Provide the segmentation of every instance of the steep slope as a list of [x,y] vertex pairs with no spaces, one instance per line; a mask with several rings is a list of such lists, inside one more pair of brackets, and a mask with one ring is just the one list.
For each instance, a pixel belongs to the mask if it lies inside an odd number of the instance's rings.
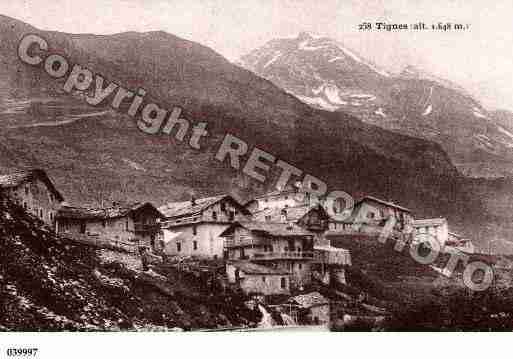
[[[0,159],[0,166],[35,166],[47,168],[70,202],[93,204],[113,200],[151,200],[158,205],[172,200],[187,199],[193,190],[198,196],[227,192],[247,196],[264,191],[272,182],[263,184],[248,179],[213,158],[224,135],[231,133],[264,150],[328,182],[332,189],[369,193],[392,199],[416,210],[418,216],[448,216],[457,226],[476,225],[488,219],[480,203],[466,191],[464,181],[441,148],[435,143],[399,134],[362,122],[344,112],[328,112],[311,108],[266,80],[230,63],[218,54],[203,46],[162,32],[128,33],[106,36],[69,34],[41,31],[13,19],[0,17],[0,26],[3,36],[0,51],[0,80],[2,87],[0,122],[5,125],[0,133],[0,145],[5,154]],[[64,79],[56,81],[45,74],[43,70],[23,64],[16,56],[18,42],[26,33],[37,33],[47,39],[53,52],[65,54],[70,62],[86,65],[93,71],[130,89],[145,88],[148,93],[146,101],[152,100],[169,109],[177,105],[183,107],[185,119],[208,122],[209,134],[200,152],[168,136],[151,136],[140,132],[129,117],[115,112],[107,107],[85,107],[81,96],[65,94],[62,89]],[[361,64],[361,76],[354,81],[382,81],[383,75],[363,76],[368,65]]]
[[513,126],[500,121],[494,113],[489,112],[459,86],[410,66],[398,75],[393,75],[377,67],[338,42],[330,39],[302,33],[296,38],[272,40],[262,47],[241,58],[242,65],[276,84],[309,105],[331,111],[341,110],[356,116],[366,122],[391,130],[440,143],[460,171],[468,175],[486,177],[509,176],[513,175]]
[[181,329],[214,328],[219,326],[246,325],[257,322],[260,316],[244,307],[242,298],[203,292],[198,280],[184,277],[168,284],[170,288],[184,287],[189,288],[188,293],[181,288],[167,294],[147,282],[139,272],[114,262],[106,262],[98,253],[102,251],[59,238],[36,218],[25,214],[22,208],[14,205],[0,197],[0,304],[3,309],[0,315],[0,331],[113,330],[170,330],[176,327]]

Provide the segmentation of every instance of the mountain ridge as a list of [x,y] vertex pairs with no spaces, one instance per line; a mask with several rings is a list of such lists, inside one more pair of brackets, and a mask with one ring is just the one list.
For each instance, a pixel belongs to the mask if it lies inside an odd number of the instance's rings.
[[[471,95],[460,86],[411,66],[404,68],[400,74],[392,74],[377,67],[338,42],[326,37],[312,37],[301,33],[296,39],[275,39],[241,57],[239,63],[264,78],[268,79],[310,106],[331,111],[344,111],[366,122],[386,129],[435,142],[442,146],[458,169],[466,175],[477,177],[513,177],[513,125],[500,120],[493,111],[488,111]],[[513,120],[513,114],[508,114],[509,118]]]
[[[215,153],[225,134],[230,133],[248,142],[250,148],[255,146],[327,182],[329,187],[353,193],[363,192],[387,198],[416,209],[419,216],[447,216],[459,228],[471,232],[466,226],[476,226],[489,218],[479,198],[474,198],[466,192],[465,181],[438,144],[380,128],[343,112],[328,112],[312,108],[286,93],[271,82],[233,64],[208,48],[163,32],[94,36],[42,31],[19,24],[16,20],[1,18],[0,25],[4,38],[0,51],[0,59],[5,65],[0,71],[0,83],[4,84],[0,104],[0,120],[3,125],[25,125],[66,120],[78,115],[83,117],[76,121],[55,127],[48,126],[5,128],[0,132],[1,143],[8,153],[0,159],[0,165],[34,166],[46,168],[72,203],[91,204],[129,199],[151,201],[157,204],[187,199],[193,190],[198,196],[227,192],[245,199],[269,189],[276,174],[272,173],[269,181],[263,184],[254,181],[215,160]],[[182,107],[184,118],[207,122],[210,135],[199,152],[169,136],[144,134],[136,128],[134,121],[122,113],[111,111],[96,116],[91,113],[107,110],[108,106],[88,107],[77,94],[70,96],[62,91],[63,80],[54,80],[45,75],[42,69],[26,66],[17,59],[16,48],[21,37],[28,32],[40,34],[48,41],[53,51],[65,54],[71,63],[78,63],[129,89],[144,88],[148,90],[147,100],[155,102],[168,109],[178,106]]]

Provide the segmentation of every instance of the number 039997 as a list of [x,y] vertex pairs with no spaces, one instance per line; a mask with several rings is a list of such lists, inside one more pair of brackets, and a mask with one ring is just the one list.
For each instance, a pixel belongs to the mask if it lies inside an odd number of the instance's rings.
[[8,348],[6,351],[7,357],[34,357],[37,355],[38,349],[39,348]]

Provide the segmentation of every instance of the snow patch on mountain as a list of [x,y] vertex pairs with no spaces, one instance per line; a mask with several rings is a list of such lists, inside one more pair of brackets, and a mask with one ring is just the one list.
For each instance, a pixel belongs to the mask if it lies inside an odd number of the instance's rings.
[[375,95],[367,94],[353,94],[349,96],[352,98],[356,98],[358,99],[372,101],[376,99],[376,97]]
[[483,114],[482,113],[479,108],[475,107],[473,107],[473,115],[479,118],[483,118],[485,119],[488,117]]
[[501,126],[498,126],[498,129],[499,131],[512,139],[513,139],[513,134],[505,129]]
[[129,159],[125,158],[123,158],[122,161],[124,162],[130,167],[136,170],[142,171],[146,171],[146,169],[137,163]]
[[341,56],[337,56],[327,61],[330,63],[334,62],[338,60],[344,59],[345,58]]
[[384,118],[386,118],[387,117],[382,108],[380,107],[379,109],[374,112],[374,114],[378,115]]
[[314,97],[302,96],[296,95],[297,98],[303,102],[310,105],[316,106],[331,112],[338,110],[338,106],[335,106],[331,104],[324,99],[320,97]]
[[282,55],[281,51],[276,51],[274,55],[269,61],[264,64],[263,68],[266,68],[273,63]]
[[339,95],[339,90],[337,86],[335,85],[327,85],[324,92],[329,101],[333,104],[343,105],[348,103],[347,102],[342,100]]
[[323,91],[325,84],[321,84],[319,87],[315,88],[312,89],[312,92],[316,95],[320,94]]
[[305,51],[314,51],[325,48],[329,47],[329,45],[310,46],[308,45],[310,40],[307,39],[298,44],[298,49]]

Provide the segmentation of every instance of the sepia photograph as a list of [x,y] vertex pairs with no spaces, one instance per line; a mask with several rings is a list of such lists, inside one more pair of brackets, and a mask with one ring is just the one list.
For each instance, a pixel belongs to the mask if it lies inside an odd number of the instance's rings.
[[[339,344],[357,332],[362,343],[371,342],[375,332],[512,332],[513,326],[513,75],[511,18],[513,5],[510,1],[300,0],[55,0],[3,0],[0,11],[0,357],[47,357],[33,341],[12,342],[12,335],[64,334],[79,339],[102,332],[132,341],[129,333],[146,333],[133,341],[142,344],[147,337],[174,341],[212,331],[229,346],[237,332],[264,332],[265,338],[284,335],[297,344],[308,331],[310,339],[327,333]],[[215,334],[203,334],[212,346]]]

